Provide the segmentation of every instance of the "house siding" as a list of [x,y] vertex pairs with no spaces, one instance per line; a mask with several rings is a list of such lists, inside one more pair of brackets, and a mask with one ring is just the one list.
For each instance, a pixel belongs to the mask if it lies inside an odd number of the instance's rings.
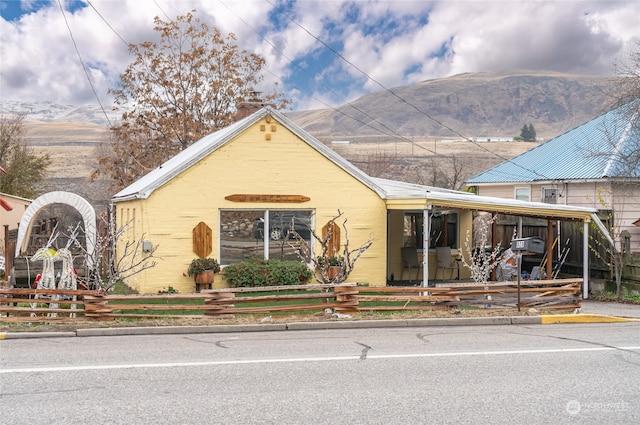
[[[200,221],[205,222],[213,231],[213,257],[220,258],[219,237],[219,213],[221,209],[314,209],[316,232],[340,210],[346,218],[350,248],[356,248],[370,238],[374,239],[373,245],[358,261],[349,281],[368,283],[373,286],[384,286],[386,282],[386,231],[387,219],[385,202],[374,192],[279,123],[262,119],[221,147],[176,176],[155,191],[145,200],[119,202],[117,206],[119,226],[131,219],[134,229],[129,233],[133,238],[150,240],[153,245],[159,245],[155,255],[161,258],[155,267],[131,278],[130,284],[141,292],[152,293],[172,287],[180,292],[194,291],[193,278],[185,276],[189,263],[195,256],[192,244],[192,230]],[[283,194],[308,196],[310,200],[302,203],[234,202],[224,199],[231,194]],[[215,287],[226,286],[221,275],[216,275]],[[341,244],[346,243],[344,231],[341,236]]]

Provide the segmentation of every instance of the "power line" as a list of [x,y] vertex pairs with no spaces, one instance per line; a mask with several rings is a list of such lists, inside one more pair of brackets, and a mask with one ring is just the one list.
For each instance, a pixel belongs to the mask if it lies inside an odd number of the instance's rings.
[[[519,167],[525,170],[533,173],[541,177],[548,178],[545,176],[532,169],[530,169],[514,162],[509,159],[487,149],[474,141],[457,130],[445,124],[408,101],[372,77],[356,65],[350,61],[328,44],[317,36],[312,33],[306,28],[286,13],[282,13],[282,15],[305,32],[314,39],[323,45],[327,49],[343,61],[355,69],[368,79],[373,82],[381,88],[391,94],[402,102],[434,122],[480,148],[489,152],[506,161],[510,162]],[[274,8],[277,7],[269,0],[264,0]]]
[[64,11],[60,0],[57,0],[60,9],[76,52],[83,69],[93,93],[110,127],[113,126],[103,106],[92,82],[87,68],[83,60],[78,48]]
[[102,15],[95,7],[91,2],[90,0],[86,0],[86,1],[89,5],[96,13],[102,20],[128,48],[130,44],[118,33]]

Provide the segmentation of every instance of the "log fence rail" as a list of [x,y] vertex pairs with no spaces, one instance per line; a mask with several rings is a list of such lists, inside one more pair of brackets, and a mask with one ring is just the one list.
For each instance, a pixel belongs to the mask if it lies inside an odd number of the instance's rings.
[[[64,290],[0,289],[0,322],[38,322],[73,321],[79,319],[100,320],[170,318],[221,318],[239,315],[255,315],[268,314],[279,315],[297,313],[311,315],[328,309],[345,314],[356,314],[360,312],[410,311],[444,309],[456,307],[513,308],[517,306],[517,295],[520,291],[520,308],[572,310],[580,307],[582,279],[557,279],[542,281],[526,281],[518,288],[515,282],[497,282],[480,285],[471,283],[432,287],[373,287],[357,285],[353,283],[216,289],[189,294],[113,295],[100,291]],[[57,304],[58,308],[48,308],[52,304]]]

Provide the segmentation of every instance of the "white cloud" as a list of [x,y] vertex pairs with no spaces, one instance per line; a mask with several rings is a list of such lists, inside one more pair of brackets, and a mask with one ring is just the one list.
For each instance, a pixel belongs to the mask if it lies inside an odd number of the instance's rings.
[[[152,27],[154,15],[166,20],[196,8],[202,21],[219,27],[223,33],[234,32],[240,47],[263,55],[267,61],[264,90],[268,91],[273,82],[284,81],[287,85],[279,87],[301,107],[326,107],[322,103],[340,104],[380,87],[325,48],[312,35],[319,37],[364,72],[388,88],[459,73],[524,68],[578,73],[611,74],[616,57],[635,40],[640,39],[640,2],[634,1],[390,1],[341,1],[301,0],[284,6],[275,1],[253,0],[92,0],[92,4],[102,16],[89,7],[65,15],[83,60],[90,68],[91,81],[104,104],[112,104],[107,92],[132,59],[122,39],[134,43],[158,38]],[[56,1],[50,6],[23,16],[19,21],[1,22],[0,43],[0,95],[2,99],[47,100],[71,104],[97,103],[82,68]],[[272,4],[286,10],[274,14]],[[300,26],[290,21],[283,13],[289,14]]]

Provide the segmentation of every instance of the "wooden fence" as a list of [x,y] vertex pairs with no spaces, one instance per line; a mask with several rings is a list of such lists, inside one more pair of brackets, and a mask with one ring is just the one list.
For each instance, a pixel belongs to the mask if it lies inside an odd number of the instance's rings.
[[470,283],[439,287],[370,287],[353,284],[280,286],[274,287],[214,289],[192,294],[124,295],[112,295],[97,291],[81,291],[13,289],[0,289],[0,322],[63,322],[74,321],[80,318],[95,320],[169,318],[205,318],[228,317],[239,315],[281,315],[295,313],[311,315],[329,309],[335,312],[353,314],[365,311],[405,311],[439,309],[466,306],[501,308],[515,308],[520,299],[520,308],[537,308],[572,309],[580,307],[582,279],[558,279],[543,281],[524,281],[518,289],[516,282],[501,282],[482,285]]

